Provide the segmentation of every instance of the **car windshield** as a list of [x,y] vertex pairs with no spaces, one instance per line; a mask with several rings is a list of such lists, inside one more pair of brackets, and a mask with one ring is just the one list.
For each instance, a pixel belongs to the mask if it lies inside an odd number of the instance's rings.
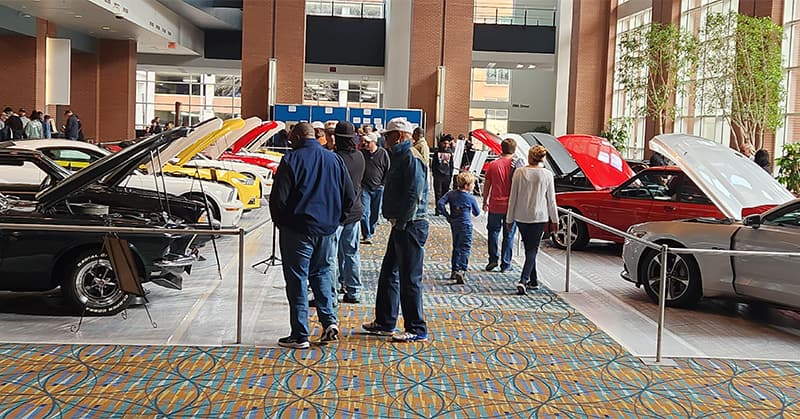
[[800,204],[795,204],[777,211],[767,217],[764,222],[766,224],[777,225],[791,227],[800,227]]

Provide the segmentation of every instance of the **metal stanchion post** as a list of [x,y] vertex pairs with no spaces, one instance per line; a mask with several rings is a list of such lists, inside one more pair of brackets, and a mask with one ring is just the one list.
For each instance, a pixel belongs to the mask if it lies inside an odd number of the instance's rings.
[[656,363],[660,363],[662,359],[662,345],[663,329],[665,317],[666,294],[667,286],[667,262],[669,249],[668,245],[662,245],[661,250],[660,259],[661,263],[659,291],[659,308],[658,329],[656,355]]
[[237,330],[236,344],[241,344],[242,338],[242,328],[243,306],[243,293],[244,271],[245,248],[244,244],[245,240],[245,230],[240,227],[238,236],[239,240],[238,273],[237,310],[236,330]]
[[565,267],[566,271],[565,278],[565,292],[569,292],[570,280],[570,276],[572,236],[573,216],[572,210],[568,210],[567,216],[566,229],[566,254]]

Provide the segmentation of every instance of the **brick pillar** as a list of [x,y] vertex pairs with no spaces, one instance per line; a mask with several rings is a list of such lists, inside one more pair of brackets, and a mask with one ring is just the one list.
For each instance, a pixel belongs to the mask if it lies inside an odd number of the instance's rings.
[[0,36],[0,51],[3,51],[3,62],[8,63],[14,63],[6,71],[0,72],[0,99],[4,103],[0,104],[0,109],[10,106],[15,110],[25,108],[28,112],[28,117],[33,110],[47,111],[45,91],[46,73],[46,37],[55,34],[55,25],[37,17],[36,22],[37,37],[31,37],[20,35],[12,35]]
[[440,0],[438,1],[416,1],[413,5],[412,17],[413,23],[411,46],[411,64],[409,80],[409,107],[423,109],[427,117],[426,137],[431,146],[435,139],[434,126],[436,115],[436,97],[438,78],[438,65],[446,65],[445,88],[445,102],[443,132],[452,134],[467,133],[470,127],[469,120],[474,1],[470,0]]
[[567,125],[567,133],[575,133],[597,135],[604,126],[605,108],[607,100],[606,91],[609,49],[614,47],[609,41],[609,30],[611,14],[611,4],[601,7],[593,0],[575,0],[573,4],[573,18],[572,34],[573,44],[571,49]]
[[98,118],[102,118],[102,123],[98,123],[98,134],[95,139],[102,142],[123,140],[135,137],[135,107],[136,79],[136,41],[122,40],[98,39],[97,46],[99,61],[98,83],[99,87],[99,105],[96,114]]
[[[83,131],[86,138],[99,139],[99,124],[100,116],[99,105],[100,101],[99,78],[99,63],[97,54],[73,51],[71,57],[71,75],[70,109],[80,117]],[[61,115],[51,115],[57,117],[61,122]]]
[[277,60],[276,101],[280,103],[302,103],[305,57],[305,27],[306,21],[305,8],[295,0],[244,0],[242,52],[242,113],[244,117],[255,116],[268,119],[269,75],[269,59],[274,56]]
[[[666,24],[673,23],[671,24],[680,25],[680,0],[653,0],[652,13],[652,22],[658,22]],[[659,130],[657,121],[655,119],[648,117],[645,124],[644,157],[648,158],[653,154],[649,149],[649,143],[650,139],[657,135]],[[668,122],[666,128],[666,132],[672,132],[674,129],[674,122]],[[672,98],[673,102],[676,99]]]
[[[778,24],[783,24],[783,19],[784,5],[782,0],[739,0],[739,13],[759,17],[770,17],[772,21]],[[765,133],[762,148],[769,151],[770,155],[770,159],[774,159],[774,156],[778,150],[776,150],[776,144],[774,131]]]

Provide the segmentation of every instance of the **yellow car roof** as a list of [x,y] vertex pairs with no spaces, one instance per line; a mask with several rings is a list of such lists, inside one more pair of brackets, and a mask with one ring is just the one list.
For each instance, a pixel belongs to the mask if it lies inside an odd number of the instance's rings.
[[172,162],[179,166],[183,165],[196,155],[231,131],[240,129],[245,126],[245,121],[239,118],[235,118],[224,121],[220,129],[213,132],[199,139],[199,140],[180,151],[176,157],[178,161]]

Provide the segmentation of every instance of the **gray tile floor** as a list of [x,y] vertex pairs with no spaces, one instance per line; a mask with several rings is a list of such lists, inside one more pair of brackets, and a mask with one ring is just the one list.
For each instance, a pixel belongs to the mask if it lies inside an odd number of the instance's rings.
[[[73,333],[68,329],[78,321],[77,317],[64,315],[59,292],[44,294],[0,293],[0,341],[13,342],[190,344],[201,345],[233,344],[236,336],[237,247],[236,238],[223,238],[218,241],[223,279],[219,280],[210,244],[203,251],[206,261],[196,263],[192,274],[184,279],[184,290],[176,291],[150,285],[151,312],[159,328],[152,329],[142,308],[130,308],[127,321],[118,316],[85,318],[81,331]],[[705,301],[695,310],[667,309],[664,356],[726,357],[756,359],[799,359],[800,355],[800,317],[797,313],[725,302]],[[620,247],[597,243],[584,252],[574,252],[571,293],[558,293],[569,303],[597,324],[635,355],[652,356],[655,350],[657,308],[642,291],[620,278]],[[273,267],[265,274],[249,266],[270,255],[272,231],[267,208],[245,214],[242,225],[247,229],[243,324],[243,344],[272,347],[288,330],[288,310],[280,267]],[[564,278],[563,251],[544,246],[539,260],[540,274],[545,284],[555,290],[563,290]],[[472,259],[474,265],[483,267],[485,250],[474,248]],[[485,218],[475,220],[476,234],[484,234]]]

